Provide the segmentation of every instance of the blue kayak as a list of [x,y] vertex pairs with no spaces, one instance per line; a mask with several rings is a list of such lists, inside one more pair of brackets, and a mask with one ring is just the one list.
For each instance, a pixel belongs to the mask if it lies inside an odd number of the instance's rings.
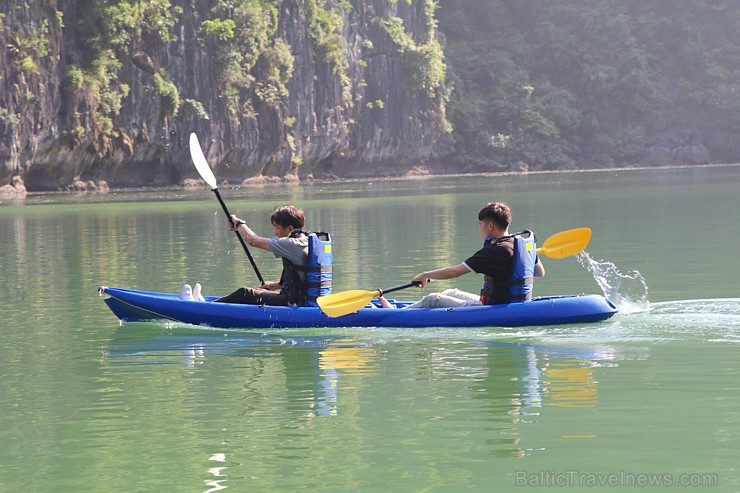
[[605,320],[616,314],[618,310],[612,302],[600,295],[590,294],[550,296],[536,298],[529,301],[499,305],[473,306],[456,308],[400,309],[411,302],[388,300],[395,303],[399,309],[381,308],[374,304],[346,316],[331,318],[327,316],[317,307],[294,307],[249,305],[212,302],[218,297],[207,297],[205,302],[181,300],[177,294],[172,294],[111,287],[99,287],[99,294],[108,296],[104,302],[122,322],[166,320],[196,325],[220,328],[301,328],[324,327],[510,327],[589,323]]

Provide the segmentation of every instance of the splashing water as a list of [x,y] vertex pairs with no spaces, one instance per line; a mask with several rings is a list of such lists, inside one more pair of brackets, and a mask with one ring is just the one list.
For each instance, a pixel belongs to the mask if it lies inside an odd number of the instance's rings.
[[576,259],[584,268],[590,272],[605,296],[613,302],[622,313],[633,313],[649,311],[648,288],[646,281],[640,272],[636,270],[626,273],[621,273],[614,263],[607,261],[594,259],[584,251],[576,255]]

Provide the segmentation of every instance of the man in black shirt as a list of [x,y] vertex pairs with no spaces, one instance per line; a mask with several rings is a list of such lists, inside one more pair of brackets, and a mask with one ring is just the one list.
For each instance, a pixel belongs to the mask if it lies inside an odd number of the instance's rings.
[[[479,296],[455,289],[428,295],[407,308],[424,308],[465,306],[477,304],[493,304],[507,302],[507,292],[512,283],[512,277],[515,265],[515,237],[509,234],[508,230],[512,216],[509,205],[499,202],[493,202],[483,206],[478,215],[481,236],[485,243],[483,247],[462,263],[429,271],[421,272],[413,278],[412,282],[418,283],[420,288],[424,288],[430,279],[441,280],[452,279],[471,272],[483,274],[486,278],[485,294],[488,298],[482,301]],[[533,252],[534,260],[533,277],[545,277],[545,268]]]

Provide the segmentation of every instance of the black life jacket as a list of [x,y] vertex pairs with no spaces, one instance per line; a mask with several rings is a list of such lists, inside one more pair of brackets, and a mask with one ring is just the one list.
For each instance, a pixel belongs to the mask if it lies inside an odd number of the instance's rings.
[[[308,235],[308,256],[306,265],[297,265],[283,257],[283,273],[281,293],[286,294],[289,303],[301,306],[317,306],[316,299],[320,296],[330,295],[332,291],[333,261],[331,234],[324,232],[309,233],[295,228],[289,236],[294,237],[301,233]],[[305,273],[302,278],[299,272]]]
[[486,304],[498,304],[530,300],[532,296],[534,272],[536,261],[536,237],[530,230],[525,231],[493,240],[489,238],[484,242],[484,246],[501,242],[513,240],[513,260],[512,269],[508,281],[496,280],[486,274],[484,282],[481,292],[481,303]]

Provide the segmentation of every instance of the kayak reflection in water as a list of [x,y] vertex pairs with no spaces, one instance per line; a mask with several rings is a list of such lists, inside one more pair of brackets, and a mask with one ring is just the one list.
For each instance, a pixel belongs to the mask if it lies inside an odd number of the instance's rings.
[[[481,236],[484,241],[484,246],[465,261],[459,264],[419,273],[411,280],[423,289],[430,280],[442,280],[453,279],[472,272],[484,274],[484,283],[480,296],[457,289],[449,289],[439,293],[433,293],[404,308],[440,308],[499,304],[531,300],[534,277],[544,277],[545,270],[536,253],[536,238],[530,230],[511,235],[508,230],[512,217],[511,208],[504,202],[492,202],[487,204],[479,211],[478,216]],[[380,295],[379,300],[383,308],[396,308]]]

